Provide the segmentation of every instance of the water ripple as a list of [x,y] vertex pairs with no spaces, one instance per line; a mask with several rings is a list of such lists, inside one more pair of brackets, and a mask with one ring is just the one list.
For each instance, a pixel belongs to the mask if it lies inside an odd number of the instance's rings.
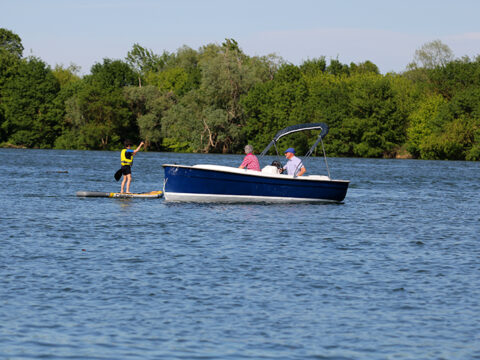
[[[479,324],[480,289],[478,232],[479,226],[478,163],[345,159],[333,159],[335,176],[353,179],[344,205],[294,204],[271,205],[259,204],[169,204],[161,200],[78,199],[74,195],[77,190],[108,191],[119,186],[112,180],[118,153],[101,152],[24,150],[3,149],[2,173],[15,180],[9,189],[0,189],[0,199],[6,210],[2,214],[0,247],[0,359],[413,359],[480,359]],[[142,153],[135,165],[133,188],[140,190],[158,190],[163,178],[162,162],[230,164],[240,162],[241,156],[230,156]],[[30,175],[41,162],[44,172],[33,179]]]

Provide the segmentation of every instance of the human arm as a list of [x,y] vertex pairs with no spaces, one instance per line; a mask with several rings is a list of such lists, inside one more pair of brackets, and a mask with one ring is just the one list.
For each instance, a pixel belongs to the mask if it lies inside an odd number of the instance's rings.
[[241,164],[238,168],[242,169],[248,166],[249,160],[248,156],[245,156]]
[[306,171],[306,169],[303,165],[297,174],[297,176],[302,176]]
[[143,140],[136,149],[135,151],[134,149],[133,155],[135,155],[141,148],[144,144]]

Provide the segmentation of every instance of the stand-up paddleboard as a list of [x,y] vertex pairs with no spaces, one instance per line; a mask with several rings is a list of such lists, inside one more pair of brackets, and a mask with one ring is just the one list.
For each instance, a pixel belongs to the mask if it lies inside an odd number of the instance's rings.
[[145,193],[124,193],[106,192],[84,191],[78,191],[75,196],[82,197],[97,197],[120,198],[157,198],[162,197],[163,193],[162,191],[153,191]]

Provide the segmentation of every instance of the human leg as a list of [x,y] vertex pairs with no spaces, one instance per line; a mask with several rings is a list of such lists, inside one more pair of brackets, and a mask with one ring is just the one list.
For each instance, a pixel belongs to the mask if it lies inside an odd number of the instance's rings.
[[128,165],[122,165],[122,172],[123,178],[121,186],[121,193],[123,193],[125,184],[126,184],[126,192],[129,192],[129,188],[131,179],[131,167]]
[[126,181],[126,193],[130,193],[130,188],[131,178],[132,180],[131,174],[127,174],[129,175],[126,175],[127,180]]
[[127,176],[125,175],[124,174],[123,179],[121,185],[121,193],[123,193],[125,182],[126,184]]

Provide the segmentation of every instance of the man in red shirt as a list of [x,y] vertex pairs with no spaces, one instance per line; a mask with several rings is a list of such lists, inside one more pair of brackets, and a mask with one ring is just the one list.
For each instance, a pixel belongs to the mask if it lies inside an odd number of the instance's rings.
[[253,146],[249,145],[246,145],[244,150],[246,155],[243,160],[242,164],[238,167],[242,169],[246,167],[246,168],[250,170],[261,171],[258,159],[253,153]]

